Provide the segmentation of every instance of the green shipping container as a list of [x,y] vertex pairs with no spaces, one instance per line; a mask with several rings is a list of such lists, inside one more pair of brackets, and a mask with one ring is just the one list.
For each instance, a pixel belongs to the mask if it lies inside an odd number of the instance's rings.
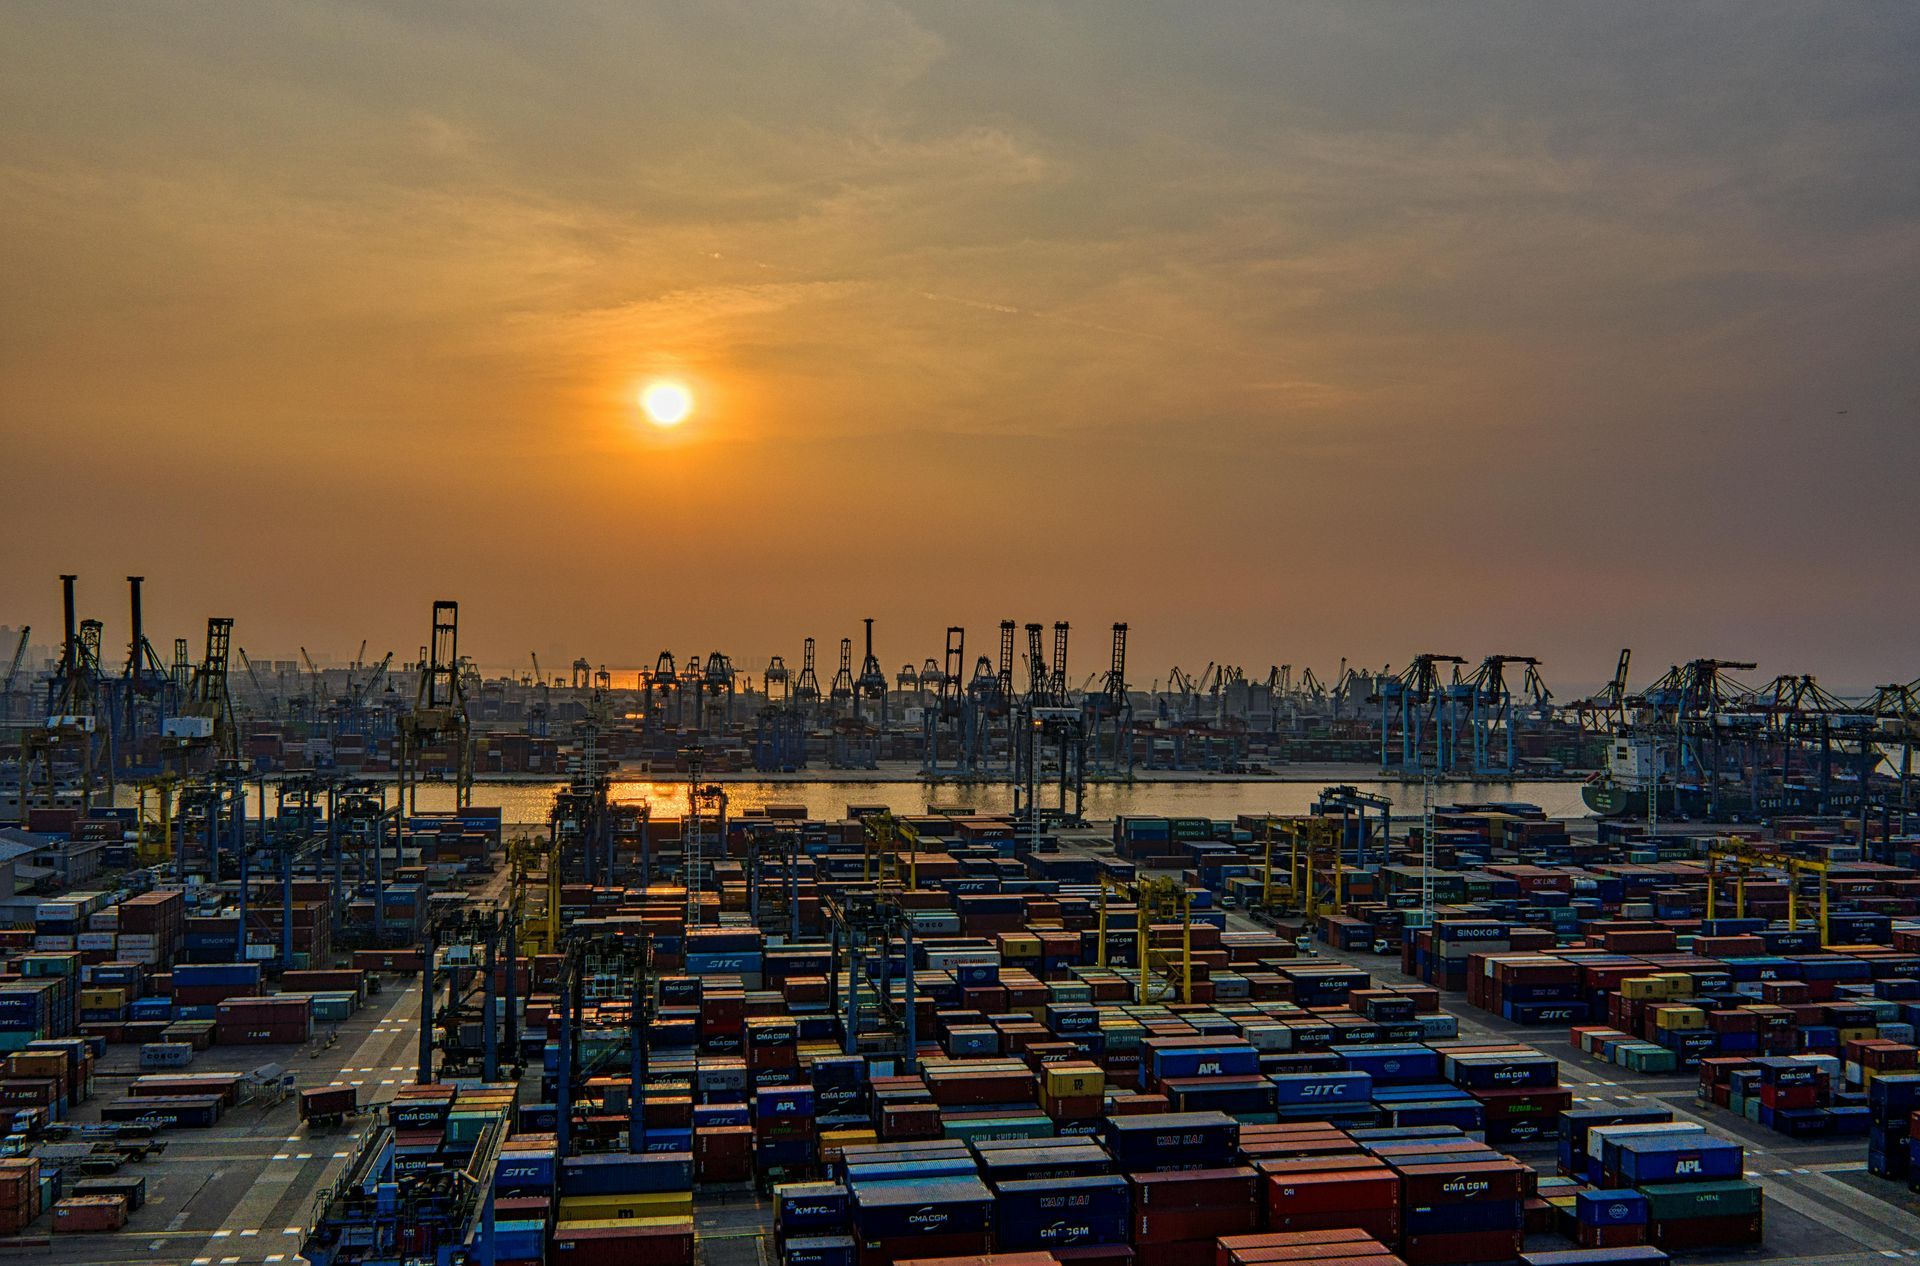
[[1007,1139],[1028,1139],[1048,1137],[1054,1133],[1054,1123],[1046,1116],[1019,1116],[948,1122],[943,1123],[943,1137],[967,1141]]
[[1741,1180],[1655,1184],[1639,1188],[1649,1201],[1651,1219],[1655,1221],[1682,1221],[1698,1218],[1751,1215],[1762,1211],[1763,1191],[1757,1183]]

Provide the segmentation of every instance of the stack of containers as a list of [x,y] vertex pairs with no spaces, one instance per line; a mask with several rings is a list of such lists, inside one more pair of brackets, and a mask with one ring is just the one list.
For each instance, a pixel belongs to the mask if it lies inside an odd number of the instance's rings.
[[1525,1047],[1504,1045],[1484,1047],[1464,1046],[1447,1048],[1442,1065],[1448,1081],[1476,1097],[1485,1111],[1486,1141],[1492,1143],[1544,1141],[1555,1136],[1557,1118],[1572,1106],[1572,1089],[1558,1086],[1559,1064],[1554,1058]]
[[186,911],[184,891],[170,888],[135,895],[119,903],[116,924],[116,956],[119,960],[162,968],[171,966],[184,946]]
[[504,1142],[494,1172],[494,1256],[497,1261],[541,1261],[553,1212],[556,1177],[555,1138],[551,1135],[530,1134],[513,1136]]
[[1707,1102],[1722,1104],[1750,1121],[1790,1137],[1805,1138],[1825,1135],[1862,1136],[1869,1132],[1870,1114],[1863,1096],[1835,1097],[1840,1063],[1829,1056],[1794,1056],[1753,1059],[1717,1058],[1702,1061],[1700,1098]]
[[262,967],[259,963],[208,962],[183,964],[176,967],[171,975],[174,1019],[216,1019],[218,1005],[230,999],[259,997],[263,991]]
[[1616,1126],[1591,1130],[1590,1135],[1605,1135],[1600,1160],[1602,1184],[1608,1188],[1635,1187],[1648,1198],[1649,1242],[1669,1252],[1759,1244],[1763,1233],[1762,1191],[1758,1184],[1744,1180],[1744,1151],[1738,1143],[1713,1138],[1698,1128]]
[[690,1114],[696,1183],[706,1185],[750,1182],[753,1178],[756,1140],[749,1109],[744,1105],[702,1105],[692,1107]]
[[1644,1193],[1630,1189],[1583,1189],[1575,1194],[1576,1243],[1583,1249],[1613,1249],[1641,1245],[1646,1242],[1650,1217],[1650,1200]]
[[843,1183],[811,1182],[778,1185],[773,1191],[775,1244],[784,1266],[856,1266],[858,1249],[849,1231],[851,1216],[850,1194]]
[[244,952],[243,931],[238,913],[211,915],[190,915],[185,917],[182,948],[186,962],[195,964],[228,962],[241,957]]
[[1063,1138],[975,1144],[975,1151],[995,1196],[996,1244],[1001,1251],[1025,1251],[1045,1249],[1117,1250],[1129,1243],[1133,1193],[1125,1177],[1111,1173],[1111,1161],[1099,1145],[1088,1139]]
[[1471,954],[1504,951],[1511,948],[1511,929],[1503,922],[1478,919],[1446,919],[1437,922],[1432,931],[1424,932],[1408,943],[1403,955],[1403,965],[1409,974],[1443,990],[1462,991],[1469,986],[1468,958]]
[[1486,1110],[1472,1094],[1441,1079],[1442,1057],[1434,1048],[1419,1045],[1333,1047],[1333,1051],[1346,1069],[1367,1074],[1371,1080],[1371,1100],[1389,1127],[1448,1126],[1465,1131],[1483,1131],[1486,1127]]
[[1887,1179],[1906,1179],[1911,1186],[1916,1169],[1913,1162],[1916,1151],[1914,1125],[1916,1113],[1920,1113],[1920,1073],[1886,1073],[1875,1078],[1868,1090],[1870,1122],[1867,1162],[1868,1172]]
[[814,1088],[806,1086],[761,1088],[754,1093],[753,1108],[754,1167],[759,1172],[772,1175],[787,1173],[804,1174],[815,1164],[817,1144],[816,1104]]
[[1519,1162],[1471,1140],[1442,1139],[1373,1145],[1374,1152],[1386,1159],[1399,1177],[1401,1196],[1401,1256],[1412,1266],[1510,1260],[1520,1253],[1525,1238],[1524,1202],[1534,1194],[1534,1172]]
[[895,1261],[914,1256],[978,1256],[992,1252],[993,1226],[993,1194],[972,1172],[963,1146],[958,1153],[965,1171],[941,1173],[943,1157],[936,1157],[924,1176],[850,1181],[851,1218],[860,1266],[891,1266]]
[[222,1045],[285,1045],[305,1042],[312,1034],[312,1008],[310,998],[304,994],[230,998],[215,1005],[216,1040]]
[[1401,1178],[1383,1158],[1365,1153],[1358,1142],[1330,1126],[1303,1122],[1248,1128],[1241,1134],[1240,1153],[1252,1159],[1264,1184],[1263,1192],[1268,1231],[1296,1235],[1356,1229],[1390,1246],[1398,1246],[1401,1236]]
[[1109,1154],[1128,1179],[1131,1195],[1132,1237],[1135,1259],[1144,1266],[1200,1266],[1213,1260],[1215,1241],[1222,1236],[1243,1234],[1257,1229],[1259,1173],[1248,1165],[1234,1163],[1240,1128],[1233,1118],[1219,1111],[1111,1116],[1105,1119],[1104,1137]]
[[1592,1156],[1591,1131],[1600,1127],[1631,1125],[1671,1125],[1672,1117],[1670,1110],[1655,1107],[1639,1108],[1609,1107],[1592,1109],[1573,1109],[1563,1114],[1558,1122],[1557,1173],[1585,1182],[1598,1183],[1597,1157]]
[[0,1235],[18,1235],[39,1217],[42,1211],[41,1163],[37,1158],[23,1157],[0,1158]]
[[1334,1229],[1324,1231],[1280,1232],[1224,1237],[1219,1241],[1215,1261],[1218,1266],[1263,1266],[1270,1263],[1310,1262],[1317,1266],[1404,1266],[1401,1259],[1393,1254],[1389,1246],[1357,1229]]
[[692,1189],[692,1155],[688,1152],[592,1154],[562,1159],[558,1175],[559,1204],[554,1233],[555,1251],[579,1261],[599,1261],[615,1253],[629,1254],[622,1266],[638,1260],[676,1266],[691,1266],[693,1249]]

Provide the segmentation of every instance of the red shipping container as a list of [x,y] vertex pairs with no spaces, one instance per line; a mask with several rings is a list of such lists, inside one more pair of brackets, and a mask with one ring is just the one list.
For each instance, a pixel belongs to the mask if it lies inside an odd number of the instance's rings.
[[1259,1209],[1250,1197],[1241,1203],[1174,1211],[1154,1211],[1136,1210],[1133,1219],[1133,1240],[1136,1245],[1200,1239],[1212,1240],[1224,1235],[1244,1234],[1259,1226]]
[[1373,1243],[1372,1238],[1359,1230],[1350,1228],[1287,1233],[1283,1232],[1269,1232],[1222,1238],[1219,1242],[1215,1266],[1229,1266],[1229,1258],[1237,1253],[1259,1250]]
[[1232,1266],[1280,1266],[1287,1263],[1311,1262],[1318,1266],[1404,1266],[1402,1259],[1388,1251],[1386,1247],[1368,1239],[1354,1244],[1347,1244],[1247,1250],[1234,1256]]
[[1054,1248],[1050,1253],[1064,1266],[1077,1266],[1082,1263],[1092,1266],[1130,1266],[1135,1257],[1132,1247],[1122,1244],[1106,1244],[1102,1245],[1084,1245]]
[[1410,1266],[1455,1266],[1462,1263],[1511,1261],[1519,1257],[1524,1247],[1524,1233],[1516,1230],[1441,1234],[1409,1237],[1404,1241],[1399,1255]]
[[1577,1229],[1577,1244],[1583,1248],[1610,1248],[1646,1244],[1647,1224],[1623,1225],[1600,1225],[1580,1223]]
[[1268,1178],[1267,1203],[1271,1230],[1320,1229],[1282,1224],[1302,1215],[1318,1215],[1379,1210],[1399,1210],[1402,1192],[1402,1176],[1378,1163],[1374,1167],[1322,1168],[1305,1172],[1271,1173]]
[[124,1196],[101,1196],[69,1197],[58,1202],[54,1208],[54,1231],[64,1233],[92,1233],[117,1231],[124,1225],[127,1217],[127,1203]]
[[552,1260],[558,1266],[631,1266],[636,1260],[655,1266],[693,1266],[694,1238],[691,1218],[677,1218],[663,1226],[616,1226],[600,1223],[572,1227],[563,1222],[556,1228]]
[[1231,1168],[1135,1174],[1129,1181],[1134,1189],[1133,1199],[1135,1209],[1168,1212],[1203,1209],[1226,1203],[1252,1205],[1258,1184],[1258,1174],[1250,1167],[1241,1166]]
[[1215,1239],[1188,1240],[1149,1244],[1135,1244],[1134,1259],[1138,1266],[1211,1266]]
[[[859,1258],[861,1266],[889,1266],[910,1256],[925,1257],[963,1257],[989,1254],[992,1250],[992,1236],[989,1230],[975,1233],[906,1236],[866,1241],[860,1245]],[[632,1266],[632,1262],[607,1264],[607,1266]],[[563,1260],[554,1266],[564,1266]]]
[[1735,1247],[1761,1243],[1764,1216],[1757,1213],[1749,1215],[1734,1215],[1650,1223],[1648,1229],[1648,1242],[1668,1252]]

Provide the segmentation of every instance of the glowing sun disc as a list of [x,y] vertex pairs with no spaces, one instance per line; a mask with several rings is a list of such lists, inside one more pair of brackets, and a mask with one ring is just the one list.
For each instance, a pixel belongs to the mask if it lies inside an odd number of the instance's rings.
[[691,392],[682,384],[669,381],[658,381],[648,385],[642,393],[640,404],[649,421],[658,426],[667,427],[678,425],[690,415],[694,404]]

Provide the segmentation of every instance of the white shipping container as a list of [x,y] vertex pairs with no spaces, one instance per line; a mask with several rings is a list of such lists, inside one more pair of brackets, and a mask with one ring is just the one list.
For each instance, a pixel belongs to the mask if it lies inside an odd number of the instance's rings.
[[74,936],[43,934],[36,934],[33,949],[38,952],[71,952],[75,947],[75,940]]
[[82,951],[103,951],[112,952],[115,948],[115,935],[111,932],[89,932],[78,934],[76,947]]

